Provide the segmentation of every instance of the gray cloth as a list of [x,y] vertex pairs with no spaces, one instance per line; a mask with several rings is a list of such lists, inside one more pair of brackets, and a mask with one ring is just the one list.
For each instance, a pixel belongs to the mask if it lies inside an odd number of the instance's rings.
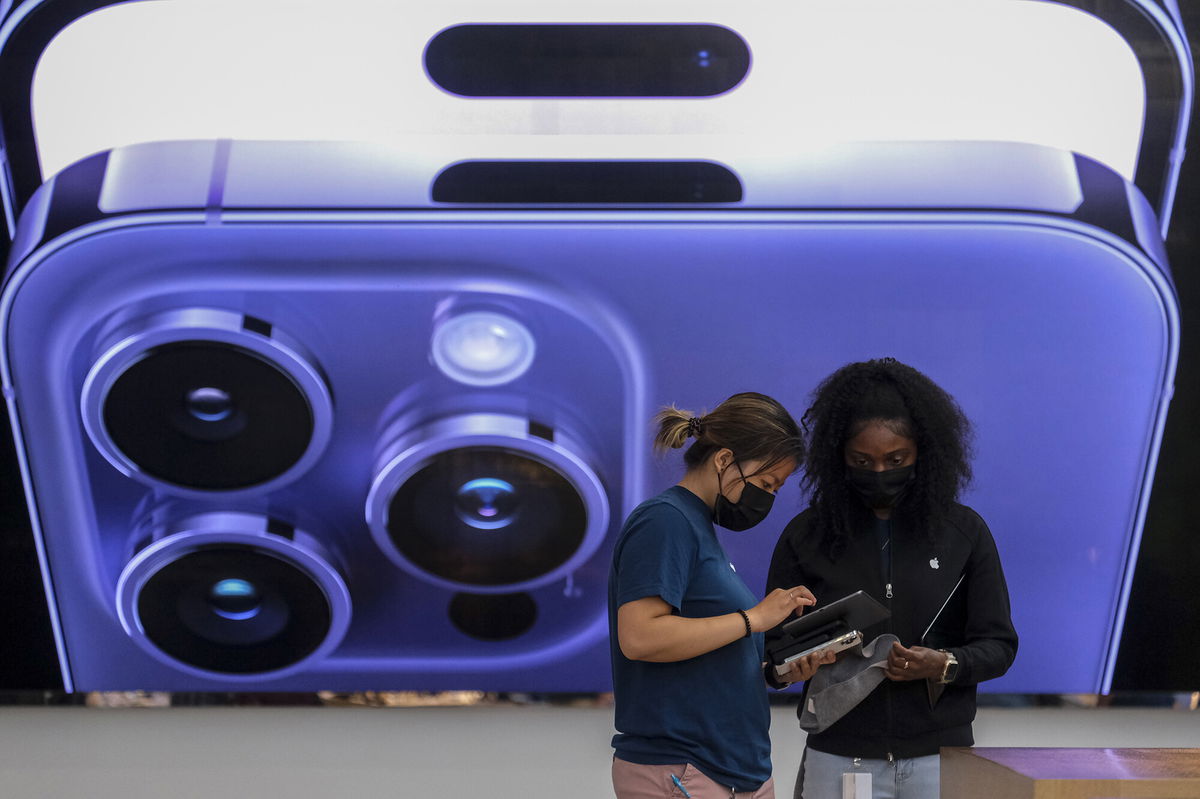
[[887,656],[892,644],[900,640],[892,634],[882,634],[866,645],[859,644],[840,653],[835,663],[821,666],[809,683],[803,712],[800,717],[800,727],[808,733],[821,733],[856,706],[885,679],[884,672],[887,666]]

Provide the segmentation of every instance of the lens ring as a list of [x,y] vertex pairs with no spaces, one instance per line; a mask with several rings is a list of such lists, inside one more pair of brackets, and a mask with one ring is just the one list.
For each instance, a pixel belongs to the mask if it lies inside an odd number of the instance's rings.
[[109,462],[125,475],[175,495],[208,497],[214,493],[265,493],[297,478],[317,460],[329,439],[332,426],[332,394],[315,361],[286,335],[269,324],[238,313],[213,309],[188,309],[161,313],[127,326],[105,340],[84,382],[80,408],[88,437]]
[[366,518],[376,543],[399,567],[434,585],[476,593],[512,593],[553,582],[575,571],[593,554],[606,535],[609,516],[607,497],[601,482],[573,440],[558,431],[552,440],[530,433],[530,420],[501,414],[468,414],[444,419],[408,432],[382,451],[367,501]]
[[[486,587],[520,585],[556,571],[580,548],[587,531],[587,510],[577,488],[551,465],[515,448],[478,445],[451,449],[430,456],[403,483],[399,484],[388,502],[386,528],[392,546],[407,561],[428,574],[458,584]],[[478,489],[465,497],[470,504],[464,513],[463,476],[490,475],[469,480],[466,485],[508,485],[514,488],[498,505],[479,504]]]
[[159,530],[160,539],[137,554],[123,569],[115,594],[121,624],[134,641],[157,660],[191,675],[235,681],[272,678],[294,673],[331,652],[340,642],[349,624],[350,602],[346,584],[322,545],[302,531],[293,531],[291,540],[266,531],[277,524],[263,515],[207,512]]

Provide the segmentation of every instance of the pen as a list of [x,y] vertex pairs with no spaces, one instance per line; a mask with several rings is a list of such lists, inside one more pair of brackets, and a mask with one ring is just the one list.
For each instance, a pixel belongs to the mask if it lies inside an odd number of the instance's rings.
[[679,778],[675,775],[671,773],[671,779],[675,785],[683,794],[686,799],[690,799],[690,794],[684,786]]

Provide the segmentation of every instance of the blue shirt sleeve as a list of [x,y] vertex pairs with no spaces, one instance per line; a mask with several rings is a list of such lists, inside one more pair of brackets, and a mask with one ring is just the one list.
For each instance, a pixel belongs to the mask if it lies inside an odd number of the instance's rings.
[[617,606],[645,597],[659,596],[678,612],[681,607],[698,554],[698,545],[692,525],[679,510],[665,503],[657,503],[641,509],[641,513],[628,521],[626,532],[616,562],[616,592]]

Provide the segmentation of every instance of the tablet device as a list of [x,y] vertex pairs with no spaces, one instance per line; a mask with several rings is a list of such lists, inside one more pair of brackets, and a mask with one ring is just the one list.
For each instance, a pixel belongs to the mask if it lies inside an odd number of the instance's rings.
[[861,642],[861,631],[887,619],[890,615],[890,611],[862,590],[843,597],[784,624],[782,628],[783,636],[769,646],[767,654],[771,661],[777,668],[809,653],[833,644],[837,645],[836,652]]

